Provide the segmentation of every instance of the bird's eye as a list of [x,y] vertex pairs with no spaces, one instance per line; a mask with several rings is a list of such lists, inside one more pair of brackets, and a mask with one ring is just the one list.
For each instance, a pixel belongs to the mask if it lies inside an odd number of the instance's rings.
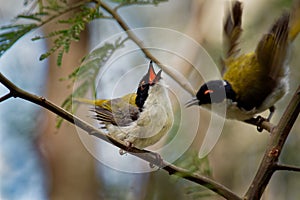
[[145,85],[145,81],[141,81],[143,82],[140,82],[140,86],[141,86]]
[[145,89],[146,82],[143,80],[140,84],[140,86],[138,86],[142,89],[140,90],[143,90]]
[[212,90],[206,90],[204,93],[205,95],[208,94],[215,92]]

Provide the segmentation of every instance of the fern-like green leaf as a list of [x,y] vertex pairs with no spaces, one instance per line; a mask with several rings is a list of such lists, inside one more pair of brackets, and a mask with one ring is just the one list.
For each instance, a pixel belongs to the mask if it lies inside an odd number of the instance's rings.
[[[201,159],[198,157],[198,153],[193,151],[188,151],[178,160],[176,161],[176,165],[188,170],[191,173],[197,173],[208,176],[211,176],[212,172],[209,163],[208,157],[205,157]],[[178,174],[176,174],[180,176],[182,175]],[[185,175],[184,173],[183,176]]]
[[99,9],[100,5],[96,5],[96,7],[90,7],[82,6],[80,11],[78,12],[72,17],[68,19],[64,20],[59,20],[58,23],[63,24],[70,26],[66,29],[53,31],[48,35],[44,37],[37,37],[33,38],[34,40],[46,38],[54,38],[54,43],[50,50],[40,56],[40,60],[42,60],[46,58],[56,51],[58,51],[57,64],[59,66],[61,66],[62,62],[63,54],[68,52],[71,42],[75,41],[75,42],[80,40],[80,36],[81,32],[85,30],[87,24],[96,18],[103,16],[103,15],[99,13]]
[[[212,174],[212,170],[209,163],[208,157],[205,157],[201,159],[198,156],[198,152],[194,151],[188,151],[176,161],[175,165],[176,165],[189,171],[190,172],[188,174],[178,173],[175,174],[179,177],[184,177],[190,174],[194,173],[203,175],[207,176],[211,176]],[[190,186],[185,188],[185,194],[189,196],[189,199],[193,199],[194,200],[198,199],[202,199],[205,197],[210,197],[214,195],[216,195],[202,186],[198,185],[192,185]]]
[[189,196],[189,199],[194,200],[206,199],[210,199],[214,196],[216,196],[216,194],[210,191],[202,186],[198,185],[192,185],[194,186],[190,186],[183,189],[185,189],[185,194]]
[[[119,37],[115,42],[111,43],[105,43],[100,47],[94,50],[89,54],[82,60],[82,64],[77,68],[66,78],[64,80],[68,79],[72,81],[72,83],[77,82],[78,84],[77,88],[73,92],[73,93],[66,98],[62,105],[63,108],[71,112],[75,112],[78,105],[72,106],[72,98],[74,97],[78,98],[79,97],[84,97],[90,90],[95,97],[96,95],[95,81],[101,67],[105,65],[105,64],[114,53],[119,49],[123,47],[128,38],[123,39]],[[57,123],[57,127],[61,127],[60,126],[62,122],[62,118],[58,118]]]
[[38,26],[35,24],[18,24],[16,25],[3,26],[1,27],[0,40],[0,57],[19,39],[27,33]]
[[28,19],[40,22],[41,21],[43,20],[38,16],[34,15],[18,15],[17,18],[24,19]]
[[125,6],[136,5],[151,5],[151,4],[156,6],[157,5],[160,3],[166,2],[169,0],[109,0],[115,3],[116,3],[120,4],[115,8],[120,8]]
[[130,5],[131,4],[152,4],[156,5],[160,3],[168,1],[169,0],[110,0],[110,1],[118,3]]

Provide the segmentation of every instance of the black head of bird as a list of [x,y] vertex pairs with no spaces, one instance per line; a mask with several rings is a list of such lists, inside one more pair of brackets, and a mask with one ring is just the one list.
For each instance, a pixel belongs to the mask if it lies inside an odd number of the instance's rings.
[[205,105],[215,103],[222,103],[226,98],[230,99],[235,100],[235,94],[230,85],[227,81],[219,80],[212,80],[214,81],[209,81],[201,86],[197,93],[195,97],[188,102],[186,104],[187,108],[193,105],[200,105],[198,106]]
[[137,94],[135,102],[138,107],[142,110],[143,107],[145,102],[148,97],[149,89],[155,85],[156,84],[160,84],[158,83],[161,79],[161,76],[162,70],[161,70],[156,74],[153,67],[152,61],[151,60],[147,74],[144,75],[139,84],[136,94]]

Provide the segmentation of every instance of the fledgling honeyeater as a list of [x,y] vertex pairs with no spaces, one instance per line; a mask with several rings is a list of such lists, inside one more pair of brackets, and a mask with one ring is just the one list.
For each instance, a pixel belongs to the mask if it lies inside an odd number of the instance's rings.
[[87,103],[96,106],[92,110],[95,114],[94,118],[100,121],[100,122],[112,137],[118,140],[124,141],[129,146],[133,146],[137,148],[145,148],[158,142],[169,130],[172,126],[173,122],[173,112],[171,102],[169,98],[167,87],[161,77],[162,69],[156,74],[153,67],[152,60],[149,65],[148,71],[141,80],[136,93],[131,93],[119,98],[103,100],[101,99],[94,100],[82,99],[75,99],[75,102]]
[[231,11],[226,15],[224,23],[224,34],[223,38],[227,49],[225,50],[226,56],[223,62],[225,71],[223,75],[223,80],[214,80],[207,82],[200,87],[195,97],[186,104],[188,106],[197,105],[207,107],[211,104],[217,104],[226,101],[227,107],[226,118],[235,119],[243,121],[251,118],[256,114],[264,111],[270,109],[271,112],[267,120],[269,121],[274,111],[274,103],[284,96],[288,89],[288,61],[291,44],[299,33],[300,29],[300,1],[297,0],[291,12],[284,12],[275,22],[271,27],[268,33],[264,34],[258,44],[254,52],[239,55],[239,48],[238,41],[242,31],[242,3],[238,1],[233,2]]

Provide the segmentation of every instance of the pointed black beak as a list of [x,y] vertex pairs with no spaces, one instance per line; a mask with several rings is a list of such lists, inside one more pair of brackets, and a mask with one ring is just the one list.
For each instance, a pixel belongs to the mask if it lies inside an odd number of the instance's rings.
[[162,71],[161,69],[156,75],[155,80],[154,78],[154,83],[156,83],[161,79],[161,75]]
[[187,102],[185,104],[186,109],[187,108],[192,106],[195,105],[199,105],[199,100],[195,97],[193,98]]

